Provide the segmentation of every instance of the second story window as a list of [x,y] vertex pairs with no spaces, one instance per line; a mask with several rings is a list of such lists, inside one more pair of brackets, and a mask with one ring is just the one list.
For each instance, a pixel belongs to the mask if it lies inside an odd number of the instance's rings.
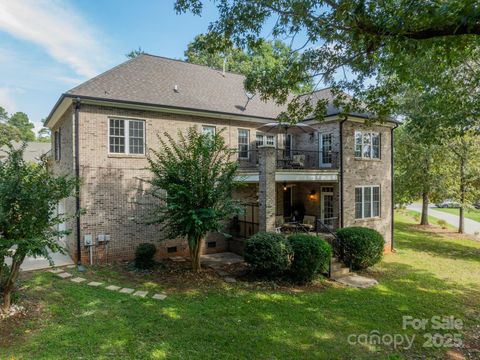
[[257,132],[256,135],[256,145],[257,147],[265,145],[275,145],[275,135],[266,135],[260,132]]
[[54,132],[54,157],[56,161],[59,161],[61,158],[61,128],[58,129],[58,130]]
[[249,130],[245,129],[238,129],[238,154],[239,158],[244,159],[248,159],[249,157]]
[[145,122],[141,120],[111,119],[109,121],[109,153],[130,154],[145,154]]
[[380,159],[380,134],[376,132],[360,131],[355,131],[355,158],[374,159]]

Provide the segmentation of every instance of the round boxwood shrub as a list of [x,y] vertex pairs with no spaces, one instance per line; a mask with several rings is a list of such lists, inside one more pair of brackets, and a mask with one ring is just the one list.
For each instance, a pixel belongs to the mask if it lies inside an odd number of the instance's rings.
[[156,252],[156,248],[154,244],[148,243],[142,243],[137,246],[135,253],[135,267],[141,269],[147,269],[152,267],[155,263],[154,259],[153,259]]
[[244,250],[244,259],[253,269],[258,275],[273,277],[280,275],[286,271],[290,263],[291,249],[289,244],[285,237],[283,234],[259,232],[247,239]]
[[303,283],[312,281],[314,276],[317,272],[323,272],[327,270],[332,254],[331,246],[324,240],[317,236],[305,234],[295,234],[288,237],[293,253],[293,259],[291,264],[290,271],[292,278],[299,283]]
[[342,262],[356,270],[366,268],[374,265],[381,260],[384,252],[384,247],[385,243],[382,235],[373,229],[362,227],[347,227],[337,231],[338,240],[335,245],[335,252],[336,254]]

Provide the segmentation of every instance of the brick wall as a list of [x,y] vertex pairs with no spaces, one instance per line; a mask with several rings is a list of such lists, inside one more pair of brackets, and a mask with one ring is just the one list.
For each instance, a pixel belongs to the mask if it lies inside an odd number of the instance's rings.
[[[231,148],[237,148],[237,128],[249,129],[251,145],[255,142],[255,129],[259,124],[245,122],[213,119],[198,117],[86,105],[82,105],[80,112],[80,162],[82,182],[81,195],[81,206],[87,213],[81,217],[82,241],[85,234],[90,234],[94,237],[93,260],[100,263],[132,258],[137,244],[144,242],[150,242],[157,245],[157,257],[188,255],[188,246],[184,239],[166,239],[166,235],[158,225],[146,225],[145,223],[154,205],[154,199],[147,194],[148,186],[145,182],[149,177],[147,157],[143,155],[121,155],[108,153],[108,123],[110,117],[145,120],[146,140],[146,148],[158,150],[157,134],[168,132],[176,139],[179,130],[185,131],[194,124],[200,129],[202,125],[216,126],[217,131],[225,127],[224,137]],[[223,251],[229,246],[221,234],[209,234],[205,243],[211,242],[215,247],[204,246],[204,252],[214,252]],[[97,235],[110,235],[110,242],[108,246],[96,241]],[[82,246],[84,259],[88,259],[88,249]]]
[[[391,137],[390,128],[383,126],[371,126],[358,122],[348,121],[343,124],[343,166],[344,170],[343,177],[343,188],[344,226],[361,226],[373,228],[380,232],[384,236],[386,243],[385,249],[389,252],[391,245],[391,234],[392,216],[391,207],[392,203],[391,194]],[[355,186],[362,186],[365,185],[380,185],[380,217],[369,219],[355,219]],[[381,160],[356,159],[354,153],[354,131],[357,130],[368,130],[379,132],[381,137]]]

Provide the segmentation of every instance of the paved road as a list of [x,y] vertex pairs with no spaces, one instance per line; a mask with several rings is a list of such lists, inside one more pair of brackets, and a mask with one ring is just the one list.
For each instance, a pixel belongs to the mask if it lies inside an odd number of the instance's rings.
[[[449,224],[454,226],[458,229],[459,220],[459,216],[451,214],[436,210],[435,206],[431,205],[429,208],[429,215],[437,218],[445,220]],[[465,233],[475,235],[475,233],[480,234],[480,222],[465,218]],[[411,204],[406,207],[410,210],[416,211],[421,213],[421,204]]]

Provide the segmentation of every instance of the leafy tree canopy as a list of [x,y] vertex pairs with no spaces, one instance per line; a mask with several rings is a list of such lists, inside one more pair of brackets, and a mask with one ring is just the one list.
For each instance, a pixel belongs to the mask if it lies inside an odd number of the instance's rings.
[[[1,282],[0,289],[3,294],[3,303],[0,308],[0,312],[8,310],[10,303],[10,296],[19,272],[20,267],[26,256],[43,256],[49,258],[49,249],[55,252],[62,251],[56,237],[66,234],[66,231],[58,231],[55,226],[64,222],[67,216],[66,214],[56,214],[56,207],[59,201],[73,194],[76,184],[76,179],[68,177],[56,177],[51,174],[45,162],[38,164],[28,163],[23,160],[24,146],[17,150],[10,148],[8,156],[5,160],[0,161],[0,275]],[[8,254],[12,257],[12,264],[5,269],[5,258]],[[1,274],[4,270],[8,274]]]
[[30,122],[28,117],[26,113],[21,112],[17,112],[12,114],[8,120],[7,124],[16,128],[19,130],[21,140],[26,141],[35,141],[34,124]]
[[225,225],[222,220],[229,218],[239,211],[239,206],[236,201],[232,199],[232,191],[236,185],[235,176],[238,164],[232,159],[234,152],[226,145],[222,130],[213,135],[200,133],[192,126],[185,135],[179,131],[177,140],[167,133],[158,138],[162,150],[157,151],[151,150],[153,156],[149,158],[150,168],[153,174],[151,194],[160,201],[153,214],[151,222],[161,224],[168,237],[174,239],[180,237],[187,238],[194,271],[200,271],[200,249],[207,232],[221,231]]
[[[209,39],[209,35],[197,35],[193,42],[189,43],[184,55],[187,61],[193,63],[208,66],[219,70],[223,70],[240,73],[246,75],[256,72],[262,73],[273,73],[279,66],[284,67],[288,66],[291,57],[298,58],[298,53],[292,51],[290,47],[280,40],[272,41],[260,41],[255,47],[244,50],[231,44],[225,47],[221,50],[210,45]],[[311,91],[313,87],[312,77],[305,71],[292,88],[293,93],[303,93]],[[247,84],[247,88],[254,88],[256,84]],[[250,80],[255,79],[251,75]]]
[[137,50],[133,50],[131,51],[127,54],[125,56],[130,59],[136,58],[136,57],[145,53],[143,49],[140,46]]
[[[399,83],[415,83],[420,75],[425,86],[436,87],[438,78],[437,73],[471,60],[475,61],[479,47],[480,23],[480,6],[476,0],[388,1],[358,0],[260,0],[256,1],[242,0],[234,1],[220,0],[215,2],[220,16],[209,27],[208,41],[211,46],[221,49],[232,46],[253,48],[262,41],[262,33],[269,32],[275,38],[293,38],[299,33],[306,34],[305,44],[294,50],[300,54],[290,59],[289,66],[278,66],[274,78],[270,72],[257,72],[249,75],[249,85],[266,97],[273,97],[281,102],[287,102],[289,93],[298,81],[300,74],[307,72],[320,82],[333,86],[340,103],[347,103],[338,90],[345,90],[354,95],[354,99],[348,102],[347,110],[358,108],[374,112],[380,118],[387,116],[395,106],[392,95],[397,93]],[[189,11],[199,15],[202,11],[204,0],[177,0],[175,7],[178,13]],[[301,111],[307,104],[293,102],[288,112],[291,117],[298,118]],[[426,53],[431,61],[429,67],[425,67],[426,62],[422,62]],[[273,29],[265,29],[265,24],[274,19]],[[321,109],[313,109],[318,118],[322,115]],[[478,85],[479,77],[477,72],[473,81]],[[337,76],[341,70],[345,71],[345,77]]]

